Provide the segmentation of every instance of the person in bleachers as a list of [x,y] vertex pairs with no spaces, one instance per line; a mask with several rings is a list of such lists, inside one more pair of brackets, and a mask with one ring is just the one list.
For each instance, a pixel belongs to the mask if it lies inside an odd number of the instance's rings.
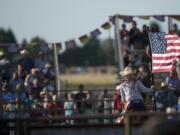
[[32,68],[34,67],[34,62],[31,57],[29,51],[28,51],[25,49],[24,49],[20,51],[21,55],[21,57],[18,63],[21,64],[27,73],[30,73]]
[[40,70],[36,68],[32,68],[31,71],[31,73],[26,76],[24,84],[27,92],[29,93],[33,93],[32,88],[32,87],[36,85],[36,84],[35,80],[39,81],[40,74]]
[[78,93],[76,93],[74,98],[76,102],[76,105],[78,114],[83,114],[84,112],[84,102],[86,98],[86,94],[84,92],[84,84],[83,86],[82,84],[78,86],[79,90]]
[[[65,116],[74,116],[76,113],[77,107],[75,102],[74,101],[74,97],[73,93],[68,93],[67,96],[67,102],[66,100],[64,104]],[[67,120],[66,122],[69,124],[74,124],[74,120]]]
[[34,66],[36,67],[34,68],[37,68],[41,70],[42,71],[44,69],[45,65],[49,63],[49,62],[46,58],[44,53],[41,51],[40,51],[37,56],[35,60]]
[[165,78],[165,84],[167,85],[168,89],[172,91],[177,97],[179,97],[180,91],[180,79],[179,78],[176,70],[172,70],[174,71],[170,71],[169,75]]
[[27,73],[24,69],[23,65],[19,64],[17,64],[16,71],[19,77],[20,77],[24,82],[27,75]]
[[151,75],[150,71],[147,66],[148,65],[142,64],[140,67],[139,65],[137,78],[141,81],[143,85],[149,88],[150,88],[152,84],[151,79]]
[[136,48],[139,42],[139,37],[140,31],[137,27],[137,25],[136,21],[132,21],[132,26],[129,32],[129,38],[130,36],[129,45],[132,50],[133,48],[134,50],[135,46]]
[[23,82],[23,80],[19,77],[17,72],[15,72],[17,71],[13,72],[13,74],[12,78],[9,83],[11,90],[15,92],[16,88],[16,87],[18,84],[22,84]]
[[121,101],[120,87],[120,85],[118,85],[117,87],[116,85],[115,93],[113,97],[113,102],[112,106],[113,110],[113,114],[117,114],[123,111],[122,110],[123,105]]
[[149,29],[147,25],[143,25],[142,30],[140,33],[140,34],[141,39],[142,49],[145,49],[149,44],[149,40],[148,31]]
[[127,29],[126,30],[126,25],[124,24],[122,24],[122,30],[121,28],[120,33],[121,43],[123,47],[123,50],[127,50],[125,49],[129,50],[129,37],[128,33],[129,33]]

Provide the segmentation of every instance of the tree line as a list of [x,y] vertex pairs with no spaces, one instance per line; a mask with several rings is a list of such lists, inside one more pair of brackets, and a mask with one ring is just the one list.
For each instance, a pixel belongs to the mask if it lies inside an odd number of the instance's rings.
[[[114,39],[105,39],[101,40],[97,38],[91,38],[87,43],[80,47],[76,47],[71,49],[68,49],[59,55],[59,61],[60,63],[65,65],[66,66],[95,66],[110,65],[114,65],[115,63]],[[12,29],[8,28],[7,30],[3,28],[0,28],[0,43],[17,43],[16,35],[14,33]],[[37,46],[37,45],[41,43],[46,43],[46,40],[43,38],[38,36],[34,36],[28,43],[26,39],[24,39],[21,44],[22,44],[26,46],[31,46],[31,49],[36,50]],[[32,51],[32,53],[37,53],[36,51]],[[53,50],[52,52],[48,52],[51,53],[53,57]],[[36,43],[38,43],[37,44],[33,44]]]

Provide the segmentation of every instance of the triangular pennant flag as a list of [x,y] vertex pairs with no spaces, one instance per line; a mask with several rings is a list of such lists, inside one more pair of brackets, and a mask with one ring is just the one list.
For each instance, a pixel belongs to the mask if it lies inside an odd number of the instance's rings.
[[79,39],[82,44],[86,44],[87,43],[89,39],[87,35],[82,35],[84,36],[79,37]]
[[165,17],[163,16],[154,16],[155,19],[159,21],[164,22],[165,21]]
[[44,43],[46,42],[38,44],[40,45],[40,50],[45,53],[49,50],[48,43]]
[[111,24],[109,22],[105,22],[105,23],[101,25],[102,28],[106,30],[110,29],[111,28]]
[[76,45],[75,40],[70,40],[65,42],[66,49],[71,49],[76,47]]
[[109,17],[109,21],[113,24],[115,24],[115,20],[116,16],[114,15]]
[[141,19],[147,20],[151,18],[148,16],[139,16],[140,20]]
[[62,45],[61,42],[57,42],[56,44],[55,42],[57,50],[61,50],[62,49]]
[[15,53],[19,51],[19,48],[17,44],[9,44],[7,50],[8,48],[8,52],[11,53]]
[[172,18],[178,21],[180,21],[180,16],[172,16]]
[[132,16],[119,16],[119,18],[123,20],[125,23],[129,23],[132,22],[133,18]]
[[92,31],[91,34],[92,37],[98,37],[101,33],[102,32],[98,29],[96,29]]

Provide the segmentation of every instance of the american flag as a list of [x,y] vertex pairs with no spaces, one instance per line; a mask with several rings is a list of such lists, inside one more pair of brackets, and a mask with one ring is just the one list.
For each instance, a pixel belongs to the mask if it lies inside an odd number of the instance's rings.
[[173,34],[167,34],[163,32],[157,32],[155,33],[149,32],[150,44],[151,44],[152,60],[152,72],[168,72],[174,70],[176,65],[177,60],[180,58],[180,39],[177,35]]

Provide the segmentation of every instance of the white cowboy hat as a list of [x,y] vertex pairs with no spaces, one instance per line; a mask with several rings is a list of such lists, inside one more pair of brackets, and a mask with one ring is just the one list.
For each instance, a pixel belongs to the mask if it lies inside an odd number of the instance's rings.
[[50,63],[46,63],[45,66],[45,68],[50,68],[52,65]]
[[115,89],[118,90],[120,90],[120,85],[117,85]]
[[25,49],[24,49],[20,51],[20,54],[30,54],[28,53],[30,52]]
[[134,74],[134,72],[132,68],[128,66],[124,68],[124,71],[120,72],[120,75],[125,76],[129,75]]

